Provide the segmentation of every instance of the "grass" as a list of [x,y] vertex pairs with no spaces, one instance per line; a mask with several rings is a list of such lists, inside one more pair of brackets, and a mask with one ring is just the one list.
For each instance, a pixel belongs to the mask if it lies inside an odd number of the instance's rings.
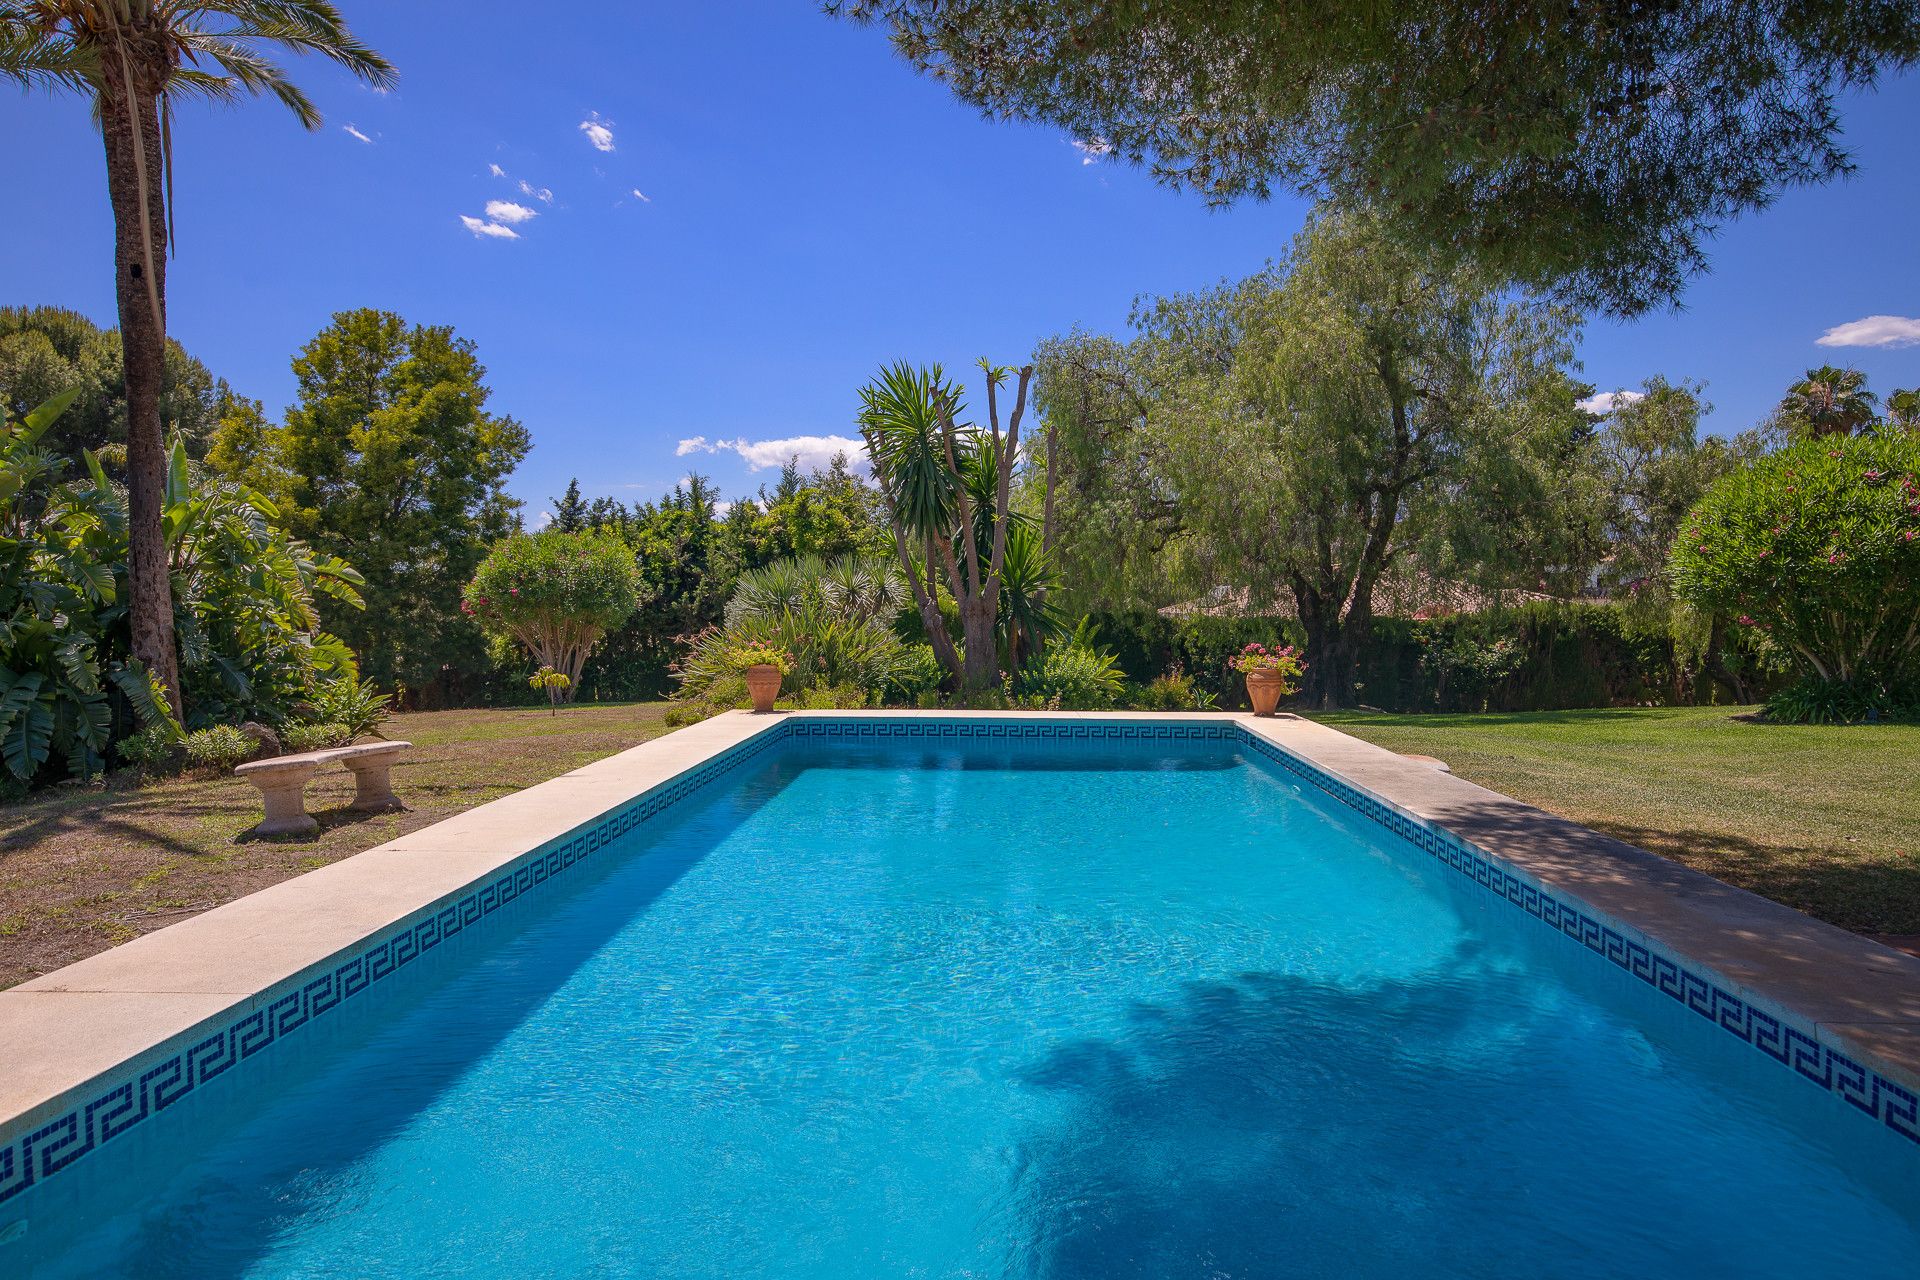
[[1392,750],[1437,756],[1461,777],[1627,840],[1634,844],[1849,929],[1872,934],[1920,935],[1920,725],[1806,726],[1769,725],[1728,708],[1647,708],[1476,715],[1325,714],[1314,718]]
[[566,708],[556,717],[544,709],[470,710],[399,715],[385,725],[387,736],[413,742],[416,749],[391,770],[395,791],[411,809],[405,813],[362,815],[347,809],[354,788],[345,768],[324,768],[308,787],[308,807],[322,826],[315,837],[240,843],[235,839],[261,817],[256,788],[231,776],[175,778],[144,785],[124,776],[103,785],[59,787],[32,802],[0,807],[0,987],[9,986],[279,881],[337,860],[664,733],[666,704],[590,705]]

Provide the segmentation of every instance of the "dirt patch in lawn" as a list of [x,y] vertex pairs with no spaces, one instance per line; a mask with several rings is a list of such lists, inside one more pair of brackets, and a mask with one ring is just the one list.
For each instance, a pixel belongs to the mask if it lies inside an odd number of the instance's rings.
[[128,776],[89,786],[63,786],[28,803],[0,807],[0,987],[10,986],[279,881],[308,871],[665,733],[664,704],[574,706],[555,716],[531,709],[436,712],[397,716],[385,726],[387,735],[416,745],[391,771],[395,791],[409,807],[407,812],[368,815],[351,812],[352,776],[342,767],[325,768],[308,787],[308,807],[322,827],[313,837],[243,842],[237,840],[262,814],[257,790],[234,777],[172,779],[143,785]]

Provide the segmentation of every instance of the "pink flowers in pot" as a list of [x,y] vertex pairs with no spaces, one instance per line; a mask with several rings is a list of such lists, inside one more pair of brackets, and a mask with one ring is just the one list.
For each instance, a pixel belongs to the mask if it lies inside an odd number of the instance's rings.
[[1301,652],[1291,645],[1272,649],[1258,643],[1250,643],[1242,651],[1229,659],[1228,665],[1234,670],[1244,674],[1260,671],[1273,671],[1285,678],[1297,677],[1304,672]]

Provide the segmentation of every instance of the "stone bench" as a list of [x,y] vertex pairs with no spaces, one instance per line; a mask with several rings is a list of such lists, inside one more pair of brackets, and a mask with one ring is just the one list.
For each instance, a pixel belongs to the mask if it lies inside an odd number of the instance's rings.
[[364,812],[404,808],[391,790],[389,774],[391,763],[413,745],[404,741],[384,741],[274,757],[239,765],[234,773],[255,785],[263,798],[264,818],[246,834],[255,836],[310,834],[318,829],[318,822],[304,810],[304,787],[323,764],[341,762],[355,775],[356,793],[351,809]]

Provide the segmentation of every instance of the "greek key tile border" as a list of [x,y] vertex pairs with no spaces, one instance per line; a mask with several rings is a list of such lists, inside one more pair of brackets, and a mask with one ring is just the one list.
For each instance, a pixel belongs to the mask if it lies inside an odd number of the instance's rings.
[[286,1036],[293,1034],[416,959],[562,873],[696,791],[785,740],[779,728],[740,743],[608,813],[592,825],[532,854],[444,907],[395,930],[305,982],[289,988],[227,1025],[106,1087],[62,1115],[0,1145],[0,1205],[35,1186]]
[[1452,833],[1405,814],[1239,726],[1235,730],[1253,751],[1316,787],[1480,885],[1781,1064],[1913,1142],[1920,1143],[1920,1101],[1913,1092],[1817,1038],[1811,1031],[1788,1023],[1568,901],[1540,888]]
[[929,716],[897,719],[863,718],[835,719],[794,718],[788,721],[788,736],[804,739],[994,739],[1063,741],[1200,739],[1230,741],[1242,736],[1238,726],[1228,723],[1194,723],[1138,721],[1033,721],[1009,719],[942,719]]

